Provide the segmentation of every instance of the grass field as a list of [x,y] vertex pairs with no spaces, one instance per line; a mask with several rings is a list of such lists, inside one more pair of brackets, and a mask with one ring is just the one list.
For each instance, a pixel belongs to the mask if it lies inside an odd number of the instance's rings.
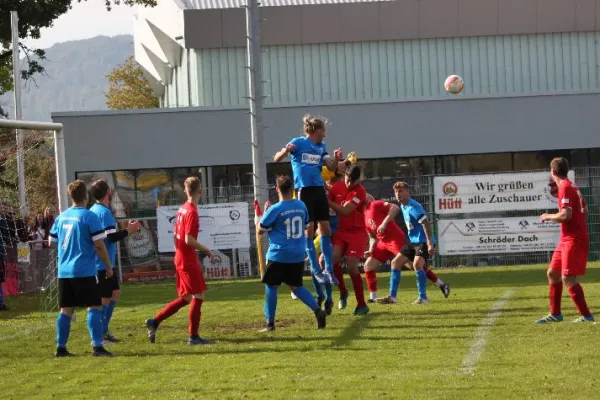
[[[316,331],[313,315],[298,301],[291,300],[288,290],[280,290],[277,330],[266,334],[257,333],[263,324],[263,287],[256,281],[232,281],[212,283],[203,310],[200,335],[218,341],[213,346],[187,346],[187,308],[161,325],[154,345],[148,343],[143,323],[176,294],[173,283],[127,285],[112,322],[112,331],[124,341],[110,348],[118,356],[113,359],[96,359],[91,356],[84,312],[80,312],[71,332],[69,349],[79,357],[64,359],[52,358],[55,345],[54,314],[39,313],[37,299],[25,297],[8,300],[13,311],[0,314],[0,398],[137,399],[276,398],[337,398],[366,399],[384,398],[445,399],[515,398],[541,399],[596,398],[600,389],[600,324],[571,324],[577,313],[565,290],[563,313],[567,322],[544,326],[533,325],[533,321],[547,313],[545,266],[438,270],[440,277],[452,285],[452,295],[447,301],[435,286],[429,286],[430,305],[411,305],[416,295],[414,273],[404,273],[397,306],[372,305],[368,317],[352,316],[355,303],[352,297],[345,311],[334,310],[325,330]],[[582,281],[591,310],[600,310],[600,268],[596,264]],[[380,296],[387,291],[388,276],[380,273]],[[497,303],[504,295],[506,303]],[[462,368],[465,359],[470,368]]]

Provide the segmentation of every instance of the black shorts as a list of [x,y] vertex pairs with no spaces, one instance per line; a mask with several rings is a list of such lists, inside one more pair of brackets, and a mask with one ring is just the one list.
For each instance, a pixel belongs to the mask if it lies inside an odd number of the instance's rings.
[[118,275],[113,268],[113,276],[110,278],[106,278],[106,270],[98,271],[98,277],[101,288],[101,294],[102,298],[112,298],[113,291],[121,289],[120,288]]
[[268,260],[262,282],[270,286],[278,286],[284,283],[292,287],[301,287],[303,284],[304,262],[294,263],[284,263]]
[[428,262],[429,258],[428,247],[426,243],[421,243],[417,244],[409,244],[405,245],[401,251],[401,254],[405,256],[412,262],[416,256],[423,257],[426,263]]
[[82,307],[101,306],[101,287],[96,276],[91,277],[71,278],[59,278],[59,305],[61,308],[66,307]]
[[309,215],[310,222],[325,221],[329,221],[330,217],[329,212],[329,204],[325,188],[320,186],[312,186],[298,189],[298,198],[306,205]]

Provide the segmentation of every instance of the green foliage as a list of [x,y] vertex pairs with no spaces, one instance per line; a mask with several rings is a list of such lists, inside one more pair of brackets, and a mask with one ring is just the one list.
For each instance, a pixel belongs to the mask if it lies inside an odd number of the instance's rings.
[[[0,0],[0,8],[1,12],[0,19],[0,95],[12,90],[12,57],[11,34],[11,24],[10,11],[17,11],[19,15],[19,36],[21,40],[20,46],[26,58],[26,62],[21,74],[23,79],[27,80],[44,71],[42,63],[46,56],[45,50],[30,48],[21,42],[27,39],[38,39],[42,28],[50,27],[59,16],[65,13],[71,8],[74,1],[80,2],[83,0]],[[135,5],[150,6],[156,6],[156,0],[104,0],[108,10],[114,5],[123,4],[129,6]],[[0,107],[0,116],[6,116],[6,111]],[[102,0],[89,0],[93,2]]]
[[154,93],[150,85],[144,76],[142,71],[135,61],[133,55],[127,59],[125,63],[117,67],[106,76],[109,83],[109,90],[106,96],[106,105],[111,109],[116,109],[121,110],[128,109],[155,108],[159,107],[159,99]]

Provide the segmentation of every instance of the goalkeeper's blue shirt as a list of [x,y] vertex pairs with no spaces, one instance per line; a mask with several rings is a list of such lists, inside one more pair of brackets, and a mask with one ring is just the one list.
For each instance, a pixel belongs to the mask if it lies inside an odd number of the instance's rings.
[[[117,223],[110,209],[101,203],[95,203],[90,209],[90,211],[97,215],[107,236],[116,232]],[[105,243],[110,260],[115,266],[116,262],[117,243],[113,242],[106,238]],[[101,271],[107,268],[97,255],[95,256],[97,270]]]
[[307,137],[296,137],[288,143],[295,145],[295,150],[290,153],[291,158],[291,162],[294,180],[294,186],[296,189],[315,186],[324,187],[324,182],[321,173],[322,167],[324,164],[324,159],[328,157],[328,153],[324,142],[316,144]]
[[106,233],[98,217],[92,212],[83,207],[71,207],[59,215],[56,219],[50,231],[50,239],[57,245],[58,253],[58,278],[76,278],[97,276],[96,259],[96,251],[94,245],[94,241],[106,238]]
[[268,232],[270,244],[267,254],[267,260],[283,263],[297,263],[304,262],[306,247],[307,244],[306,239],[305,229],[309,221],[309,217],[307,209],[305,205],[302,201],[295,199],[291,199],[278,202],[267,209],[260,222],[260,228]]

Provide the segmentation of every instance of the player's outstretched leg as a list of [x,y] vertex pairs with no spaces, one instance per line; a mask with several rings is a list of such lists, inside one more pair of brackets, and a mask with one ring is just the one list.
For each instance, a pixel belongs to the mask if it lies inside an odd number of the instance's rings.
[[199,336],[199,330],[201,315],[201,310],[204,299],[203,293],[198,293],[193,295],[190,303],[190,307],[188,315],[189,321],[189,332],[190,336],[188,340],[188,345],[199,345],[212,344],[213,342],[209,340],[203,338]]
[[93,348],[92,352],[93,356],[106,357],[113,357],[112,353],[108,352],[103,346],[103,327],[101,306],[97,307],[92,307],[88,308],[87,319],[87,324],[89,333],[92,340],[92,344]]
[[57,357],[66,357],[72,356],[74,355],[67,350],[67,344],[69,337],[71,325],[71,316],[67,314],[68,311],[72,315],[72,309],[69,311],[61,309],[57,317],[56,323],[57,341],[57,347],[55,355]]
[[155,338],[156,332],[159,326],[162,322],[176,313],[182,308],[188,305],[190,303],[182,297],[179,297],[168,304],[158,313],[156,314],[154,318],[148,319],[144,322],[148,330],[148,337],[150,342],[153,343],[155,342]]
[[443,282],[433,271],[430,267],[426,265],[424,268],[426,275],[427,279],[431,281],[433,283],[440,289],[443,294],[445,298],[448,298],[450,294],[450,285],[446,283]]
[[275,330],[275,318],[277,305],[278,295],[278,286],[272,285],[265,285],[265,293],[264,310],[266,322],[265,328],[259,331],[262,332],[266,332]]
[[307,289],[302,286],[297,287],[290,287],[294,292],[298,298],[314,312],[317,322],[317,328],[322,329],[326,327],[326,315],[324,311],[319,307],[316,301],[312,295]]

